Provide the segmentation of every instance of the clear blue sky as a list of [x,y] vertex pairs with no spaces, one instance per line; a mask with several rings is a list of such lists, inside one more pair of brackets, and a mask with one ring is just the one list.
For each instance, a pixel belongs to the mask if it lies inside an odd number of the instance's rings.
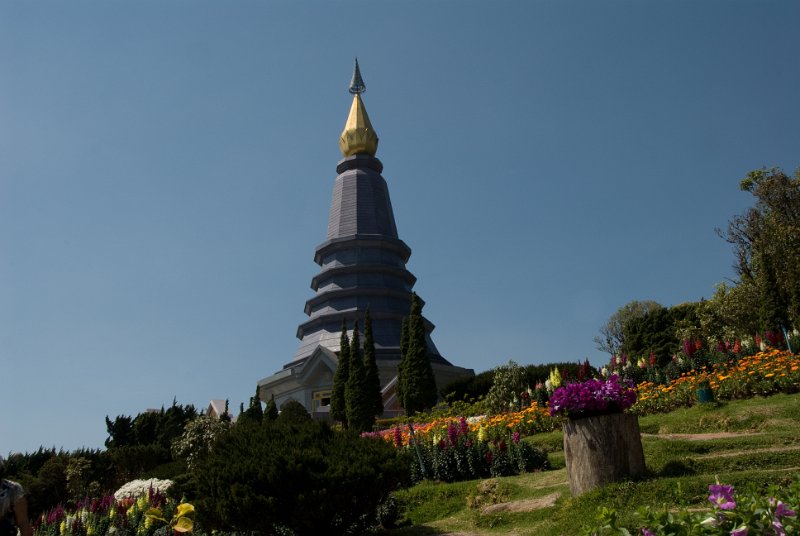
[[438,348],[453,363],[482,371],[512,359],[524,364],[583,359],[606,362],[591,340],[614,310],[633,299],[653,299],[667,306],[711,296],[717,283],[733,276],[731,249],[713,231],[752,202],[737,186],[748,170],[777,165],[790,172],[800,165],[800,44],[800,3],[793,1],[595,1],[436,2],[98,1],[0,2],[0,454],[46,447],[101,447],[106,436],[104,416],[129,415],[177,401],[204,407],[211,398],[229,398],[234,409],[253,394],[257,380],[278,371],[297,349],[296,333],[317,267],[313,249],[324,240],[340,135],[351,102],[347,88],[356,54],[368,88],[364,100],[377,133],[400,236],[413,250],[408,267],[416,276]]

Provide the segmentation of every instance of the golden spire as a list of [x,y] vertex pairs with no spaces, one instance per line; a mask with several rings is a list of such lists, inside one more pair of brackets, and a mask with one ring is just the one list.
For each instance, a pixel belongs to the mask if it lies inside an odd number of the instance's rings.
[[358,63],[356,59],[353,77],[351,84],[350,91],[354,96],[349,115],[346,124],[339,141],[340,150],[345,157],[357,154],[367,154],[375,156],[379,140],[372,126],[360,95],[366,89],[361,76]]

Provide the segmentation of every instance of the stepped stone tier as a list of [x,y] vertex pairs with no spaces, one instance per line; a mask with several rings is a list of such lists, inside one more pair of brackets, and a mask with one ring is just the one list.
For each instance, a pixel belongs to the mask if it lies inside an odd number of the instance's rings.
[[[305,311],[309,318],[297,328],[297,336],[300,342],[297,352],[281,371],[258,382],[260,398],[265,401],[274,396],[278,405],[290,399],[301,401],[311,412],[325,414],[338,358],[342,325],[345,321],[350,335],[355,321],[359,320],[362,340],[364,315],[368,308],[372,320],[377,362],[388,415],[400,413],[400,409],[394,397],[394,387],[400,355],[400,337],[403,318],[409,315],[413,287],[416,279],[405,267],[412,251],[398,236],[387,184],[382,175],[383,165],[375,156],[378,140],[361,98],[365,87],[357,61],[350,90],[354,95],[349,115],[339,142],[344,159],[338,163],[329,215],[326,240],[316,248],[314,260],[322,269],[310,282],[315,295],[306,302]],[[429,354],[439,388],[455,379],[474,374],[471,370],[454,366],[441,356],[430,336],[435,326],[425,319]]]

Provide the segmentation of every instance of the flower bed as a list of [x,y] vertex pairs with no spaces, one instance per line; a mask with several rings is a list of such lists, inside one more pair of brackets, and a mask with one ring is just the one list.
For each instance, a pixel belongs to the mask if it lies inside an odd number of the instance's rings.
[[638,401],[631,410],[640,415],[670,411],[679,407],[690,406],[696,402],[696,390],[703,382],[708,382],[717,399],[728,399],[747,398],[759,395],[764,396],[781,392],[786,393],[794,393],[800,390],[800,355],[794,355],[786,351],[772,350],[726,363],[715,364],[707,371],[693,371],[685,373],[675,380],[665,385],[642,381],[637,387]]
[[59,505],[39,517],[34,523],[34,536],[106,536],[117,535],[154,536],[160,530],[159,535],[168,536],[173,530],[177,532],[190,532],[193,526],[190,516],[194,510],[190,504],[186,503],[179,504],[152,487],[148,488],[137,496],[131,495],[136,490],[141,491],[142,481],[132,481],[116,493],[125,490],[118,499],[111,495],[98,499],[87,498],[77,503],[74,508],[67,509]]
[[457,418],[440,419],[421,425],[404,425],[380,432],[361,434],[367,437],[377,437],[390,442],[398,448],[407,450],[411,460],[412,474],[416,481],[426,478],[443,481],[453,481],[492,476],[503,476],[547,468],[547,454],[521,441],[523,429],[529,435],[554,422],[545,411],[535,405],[520,412],[491,417]]

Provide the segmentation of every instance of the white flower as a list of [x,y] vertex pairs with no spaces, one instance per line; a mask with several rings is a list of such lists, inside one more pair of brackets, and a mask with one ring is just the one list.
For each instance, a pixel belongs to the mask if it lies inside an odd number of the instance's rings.
[[114,493],[114,496],[117,500],[128,497],[136,498],[147,494],[151,488],[156,492],[164,493],[172,484],[171,480],[151,478],[144,480],[134,480],[127,483]]

